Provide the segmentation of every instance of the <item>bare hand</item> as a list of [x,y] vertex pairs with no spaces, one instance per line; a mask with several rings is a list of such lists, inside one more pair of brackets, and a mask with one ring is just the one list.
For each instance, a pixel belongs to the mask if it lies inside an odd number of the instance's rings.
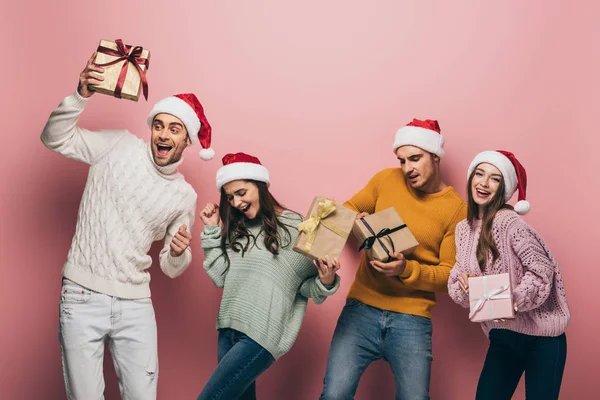
[[458,278],[458,280],[459,284],[465,293],[467,294],[469,293],[469,289],[468,278],[478,276],[472,273],[462,273]]
[[341,264],[340,264],[338,259],[336,257],[332,262],[327,255],[324,259],[320,258],[317,260],[313,260],[313,263],[317,269],[319,274],[319,278],[322,284],[326,286],[331,286],[334,284],[337,271],[341,268]]
[[187,227],[185,224],[181,226],[176,234],[173,238],[170,245],[170,250],[171,256],[176,257],[180,256],[184,251],[188,248],[191,241],[192,237],[191,233],[187,232]]
[[104,71],[104,69],[95,65],[94,61],[97,53],[94,53],[90,59],[89,59],[85,68],[81,73],[79,79],[78,89],[78,93],[84,98],[89,98],[95,93],[89,89],[88,85],[100,85],[105,78],[101,75]]
[[406,264],[406,259],[402,253],[397,252],[391,255],[391,257],[396,260],[385,263],[378,261],[374,260],[370,261],[370,265],[377,271],[382,273],[389,277],[397,276],[401,275],[404,271]]
[[358,214],[356,218],[358,220],[367,216],[370,215],[370,214],[366,212],[362,212]]
[[204,208],[200,213],[200,218],[205,226],[218,226],[220,219],[219,207],[215,204],[211,203],[207,203],[207,204]]

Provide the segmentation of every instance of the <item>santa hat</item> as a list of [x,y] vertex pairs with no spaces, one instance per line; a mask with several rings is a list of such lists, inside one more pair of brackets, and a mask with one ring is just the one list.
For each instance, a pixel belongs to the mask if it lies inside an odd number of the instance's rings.
[[528,213],[530,209],[530,204],[526,199],[527,176],[524,168],[521,163],[517,160],[513,153],[501,150],[495,151],[485,151],[480,153],[474,158],[469,167],[467,177],[469,178],[477,166],[482,163],[488,163],[496,167],[501,172],[505,182],[505,203],[511,198],[518,188],[518,201],[514,207],[515,211],[523,216]]
[[233,154],[229,153],[222,158],[223,166],[217,171],[216,180],[217,189],[220,193],[222,187],[229,182],[237,180],[253,180],[263,182],[270,186],[270,179],[269,172],[261,163],[259,159],[253,156],[241,152]]
[[441,130],[437,120],[428,120],[422,121],[414,118],[413,121],[397,130],[393,147],[394,154],[399,147],[407,145],[415,146],[434,154],[441,158],[445,155],[443,149],[444,139],[440,132]]
[[179,94],[162,99],[155,104],[147,119],[148,124],[151,128],[155,116],[161,113],[165,113],[170,114],[180,119],[184,124],[188,134],[193,144],[200,142],[203,148],[200,152],[200,157],[204,160],[209,160],[213,158],[215,153],[211,147],[211,127],[204,113],[204,109],[195,95],[190,92],[185,94]]

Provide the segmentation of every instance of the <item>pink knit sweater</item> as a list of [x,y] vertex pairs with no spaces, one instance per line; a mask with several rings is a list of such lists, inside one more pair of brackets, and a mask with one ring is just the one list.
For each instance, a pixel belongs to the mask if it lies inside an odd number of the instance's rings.
[[517,304],[518,311],[514,318],[503,323],[488,321],[480,323],[486,335],[493,328],[507,329],[525,334],[537,336],[558,336],[564,332],[570,317],[563,281],[558,265],[542,237],[512,210],[500,210],[493,221],[493,238],[501,256],[492,264],[490,257],[482,272],[477,261],[476,251],[481,231],[481,220],[476,221],[472,228],[465,219],[456,226],[456,263],[451,272],[448,283],[449,294],[454,301],[465,308],[469,308],[469,299],[459,285],[458,278],[463,272],[472,273],[478,276],[505,273],[510,273],[514,299]]

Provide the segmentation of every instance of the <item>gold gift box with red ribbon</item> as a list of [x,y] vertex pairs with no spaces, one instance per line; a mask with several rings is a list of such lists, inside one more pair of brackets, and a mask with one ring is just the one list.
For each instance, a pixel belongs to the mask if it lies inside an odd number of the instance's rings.
[[100,85],[89,85],[90,90],[115,97],[138,101],[141,91],[147,101],[148,96],[148,85],[146,74],[149,65],[150,51],[140,46],[132,46],[123,44],[122,40],[118,39],[114,41],[101,40],[97,50],[97,54],[95,60],[96,65],[104,68],[103,75],[104,79]]

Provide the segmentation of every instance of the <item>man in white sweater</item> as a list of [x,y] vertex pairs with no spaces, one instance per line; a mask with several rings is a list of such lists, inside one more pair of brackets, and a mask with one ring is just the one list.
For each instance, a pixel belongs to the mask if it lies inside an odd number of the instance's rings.
[[157,103],[148,117],[152,140],[148,144],[125,130],[117,130],[92,132],[77,126],[80,113],[93,93],[87,86],[102,81],[102,68],[94,65],[92,56],[80,76],[77,92],[64,99],[50,117],[40,138],[47,148],[72,159],[82,161],[91,166],[79,210],[76,231],[64,266],[60,308],[59,334],[67,395],[69,399],[91,400],[102,399],[104,390],[103,367],[104,341],[108,339],[123,399],[156,399],[158,373],[156,321],[150,295],[150,275],[148,271],[152,263],[148,252],[153,242],[165,238],[165,243],[159,255],[160,268],[172,279],[182,274],[191,262],[192,255],[189,247],[197,197],[195,191],[178,171],[183,151],[188,145],[198,142],[202,144],[201,158],[210,159],[214,153],[210,146],[211,129],[201,105],[192,93],[165,98]]

